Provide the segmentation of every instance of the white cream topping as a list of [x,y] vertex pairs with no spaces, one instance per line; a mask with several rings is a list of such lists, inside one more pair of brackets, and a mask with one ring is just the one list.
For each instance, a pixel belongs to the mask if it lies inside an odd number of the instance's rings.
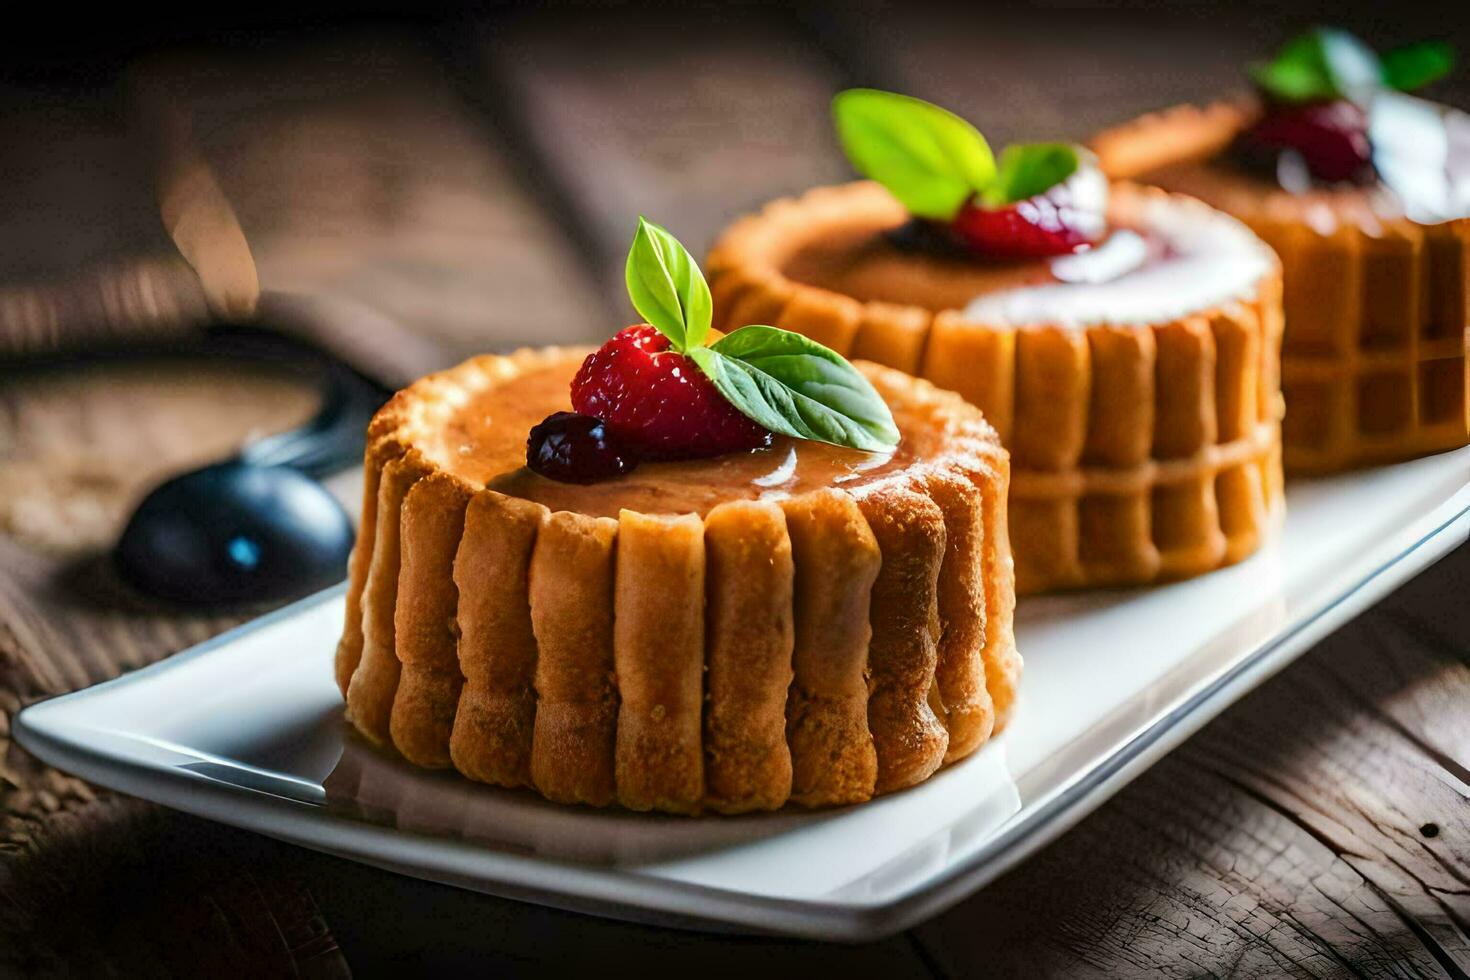
[[[1052,259],[1052,273],[1065,281],[989,292],[972,300],[963,311],[964,318],[999,328],[1051,324],[1079,328],[1097,324],[1140,325],[1177,319],[1223,303],[1251,298],[1259,280],[1273,265],[1273,254],[1243,224],[1198,202],[1173,196],[1158,196],[1145,199],[1135,218],[1136,232],[1118,231],[1092,251]],[[1129,234],[1117,247],[1112,241]],[[1145,258],[1139,262],[1139,245]]]
[[1470,154],[1470,116],[1424,100],[1394,92],[1382,92],[1375,97],[1369,116],[1370,139],[1374,149],[1374,162],[1382,182],[1397,196],[1406,217],[1419,223],[1432,224],[1470,215],[1470,174],[1463,158]]
[[1058,257],[1050,263],[1051,273],[1065,283],[1104,283],[1118,278],[1143,266],[1149,258],[1149,247],[1145,238],[1133,231],[1124,229],[1116,232],[1099,245],[1079,253]]

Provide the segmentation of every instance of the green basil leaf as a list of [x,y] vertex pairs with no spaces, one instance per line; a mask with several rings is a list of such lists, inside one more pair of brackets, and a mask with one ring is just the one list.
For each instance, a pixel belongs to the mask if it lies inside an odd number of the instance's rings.
[[643,318],[668,338],[676,351],[684,351],[701,344],[707,335],[712,321],[712,300],[709,287],[696,262],[679,241],[663,228],[640,217],[637,231],[628,255],[625,272],[628,293],[634,307]]
[[772,432],[868,451],[887,452],[897,447],[900,435],[887,405],[868,380],[841,355],[801,335],[761,324],[739,328],[710,347],[691,350],[690,355],[731,405]]
[[1307,102],[1337,98],[1337,94],[1329,76],[1317,66],[1300,62],[1285,62],[1279,60],[1267,63],[1259,63],[1250,67],[1251,79],[1262,89],[1277,99],[1287,102]]
[[1047,190],[1070,177],[1079,168],[1081,160],[1077,149],[1074,145],[1062,143],[1032,143],[1007,146],[1000,155],[996,181],[981,194],[988,207],[1002,206],[1030,198]]
[[995,175],[995,160],[987,143],[975,128],[954,114],[922,100],[870,89],[855,89],[842,92],[833,100],[833,111],[841,143],[856,170],[885,186],[914,216],[942,220],[951,218],[974,192],[988,185]]
[[1298,36],[1286,44],[1271,62],[1253,67],[1251,73],[1256,83],[1276,98],[1290,102],[1301,102],[1340,98],[1362,99],[1381,84],[1382,69],[1377,55],[1359,39],[1350,33],[1339,29],[1318,27]]
[[1383,83],[1391,88],[1402,91],[1412,91],[1428,84],[1447,74],[1454,67],[1455,55],[1453,46],[1446,42],[1429,41],[1406,46],[1389,51],[1382,56]]

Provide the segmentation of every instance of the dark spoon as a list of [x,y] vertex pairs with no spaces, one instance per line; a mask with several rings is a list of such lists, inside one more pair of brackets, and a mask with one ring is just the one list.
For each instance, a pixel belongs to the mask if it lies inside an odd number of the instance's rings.
[[136,510],[119,540],[115,555],[119,569],[136,588],[176,602],[217,605],[286,599],[320,589],[343,578],[354,535],[350,520],[337,500],[310,476],[286,466],[265,466],[234,459],[172,478],[151,492]]
[[359,460],[365,423],[381,397],[344,371],[330,371],[320,412],[305,426],[249,445],[235,458],[170,478],[147,495],[129,521],[113,553],[117,568],[130,583],[141,590],[175,602],[213,606],[275,601],[308,594],[343,579],[354,536],[350,519],[336,499],[315,479]]

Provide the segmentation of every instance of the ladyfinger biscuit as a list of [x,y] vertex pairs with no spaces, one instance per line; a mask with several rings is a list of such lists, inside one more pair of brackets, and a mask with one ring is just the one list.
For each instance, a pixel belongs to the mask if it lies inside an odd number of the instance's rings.
[[550,512],[539,504],[486,490],[476,494],[466,509],[463,535],[454,560],[454,580],[459,594],[457,617],[459,627],[458,660],[464,679],[450,740],[450,754],[456,769],[470,778],[503,786],[529,785],[536,701],[533,686],[537,660],[537,645],[532,626],[528,590],[529,567],[536,535]]
[[794,560],[794,629],[793,680],[787,705],[787,737],[793,765],[792,801],[809,807],[858,802],[872,797],[877,779],[877,756],[868,727],[868,692],[867,675],[871,591],[881,563],[879,547],[856,502],[846,493],[831,488],[782,502]]
[[878,758],[877,794],[899,789],[923,781],[943,763],[949,737],[927,702],[936,669],[937,581],[944,554],[945,532],[943,515],[936,503],[895,481],[863,488],[857,502],[879,545],[883,561],[873,586],[870,613],[872,636],[869,647],[870,692],[867,718]]
[[673,517],[622,510],[619,518],[615,586],[614,653],[621,702],[618,717],[615,769],[619,803],[630,809],[690,813],[700,809],[705,791],[701,742],[703,697],[705,552],[702,520],[696,515]]
[[428,473],[430,469],[417,453],[389,461],[382,469],[375,510],[374,540],[362,597],[363,652],[350,681],[346,697],[348,717],[362,734],[377,745],[389,742],[389,720],[400,677],[400,663],[395,651],[395,615],[401,559],[401,512],[404,499],[411,486]]
[[959,472],[937,469],[925,477],[926,491],[943,513],[945,549],[938,581],[937,604],[940,628],[936,654],[935,685],[940,705],[940,717],[949,734],[945,762],[965,757],[989,737],[995,720],[981,653],[985,645],[986,621],[983,556],[984,542],[982,496],[976,487]]
[[793,554],[781,507],[771,502],[737,501],[716,506],[705,518],[707,620],[709,641],[706,656],[707,709],[705,713],[704,758],[707,805],[726,814],[779,807],[791,796],[792,764],[785,734],[786,702],[792,678],[793,624]]
[[538,534],[531,557],[529,585],[531,620],[539,652],[535,677],[537,700],[531,758],[531,778],[538,791],[553,801],[604,806],[615,800],[615,749],[619,700],[614,677],[614,558],[618,521],[558,511],[550,516]]
[[395,747],[411,762],[431,769],[450,766],[449,741],[463,680],[457,656],[457,590],[453,578],[454,557],[463,532],[465,509],[472,493],[463,482],[445,472],[435,472],[415,483],[404,498],[401,514],[401,562],[395,620],[395,649],[402,669],[390,719],[390,733]]

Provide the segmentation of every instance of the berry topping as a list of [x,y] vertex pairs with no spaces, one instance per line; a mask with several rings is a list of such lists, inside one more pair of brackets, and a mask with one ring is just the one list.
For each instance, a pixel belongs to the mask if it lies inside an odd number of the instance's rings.
[[989,208],[977,197],[963,205],[953,221],[953,228],[972,250],[1002,258],[1039,258],[1073,253],[1094,244],[1105,235],[1107,227],[1105,211],[1107,198],[1106,180],[1097,169],[1084,166],[1067,179],[1034,196],[1014,203]]
[[647,324],[626,327],[584,361],[571,386],[572,405],[578,412],[605,420],[608,432],[649,459],[690,459],[764,447],[770,443],[772,433],[746,416],[726,399],[690,357],[671,349],[671,340]]
[[972,253],[968,244],[955,230],[953,224],[920,218],[912,218],[907,222],[884,231],[884,236],[893,247],[904,252],[920,253],[946,258],[962,258]]
[[1067,143],[1031,143],[1010,145],[997,158],[982,135],[971,124],[939,107],[907,96],[867,89],[853,89],[840,93],[832,103],[839,135],[847,155],[860,172],[883,185],[918,221],[890,239],[899,247],[941,253],[950,240],[958,243],[958,252],[1006,258],[1031,258],[1069,254],[1097,242],[1106,234],[1107,181],[1084,149]]
[[584,360],[571,384],[571,401],[577,413],[556,413],[533,428],[527,443],[527,465],[539,474],[569,482],[590,482],[628,472],[641,460],[692,459],[769,446],[774,433],[872,452],[893,452],[901,436],[888,407],[870,381],[841,355],[803,336],[766,325],[745,325],[710,343],[713,309],[711,290],[691,254],[664,229],[641,218],[625,268],[630,300],[647,322],[626,328]]
[[1288,151],[1298,154],[1312,176],[1324,182],[1371,182],[1374,178],[1371,144],[1368,133],[1368,115],[1361,105],[1340,98],[1332,101],[1292,105],[1274,104],[1262,119],[1241,137],[1240,149],[1247,158],[1274,169],[1281,154]]
[[[1337,28],[1316,27],[1285,43],[1271,60],[1251,66],[1251,74],[1266,104],[1266,115],[1239,139],[1236,149],[1246,161],[1271,169],[1289,190],[1307,182],[1301,168],[1318,181],[1367,183],[1375,180],[1374,147],[1371,140],[1369,114],[1385,93],[1416,90],[1449,72],[1456,58],[1452,47],[1444,42],[1428,41],[1393,49],[1380,55],[1353,34]],[[1391,154],[1413,151],[1417,148],[1391,146],[1380,148]]]
[[570,412],[556,412],[532,428],[527,443],[527,466],[539,474],[558,481],[584,484],[630,472],[637,466],[638,457],[611,434],[601,419]]

